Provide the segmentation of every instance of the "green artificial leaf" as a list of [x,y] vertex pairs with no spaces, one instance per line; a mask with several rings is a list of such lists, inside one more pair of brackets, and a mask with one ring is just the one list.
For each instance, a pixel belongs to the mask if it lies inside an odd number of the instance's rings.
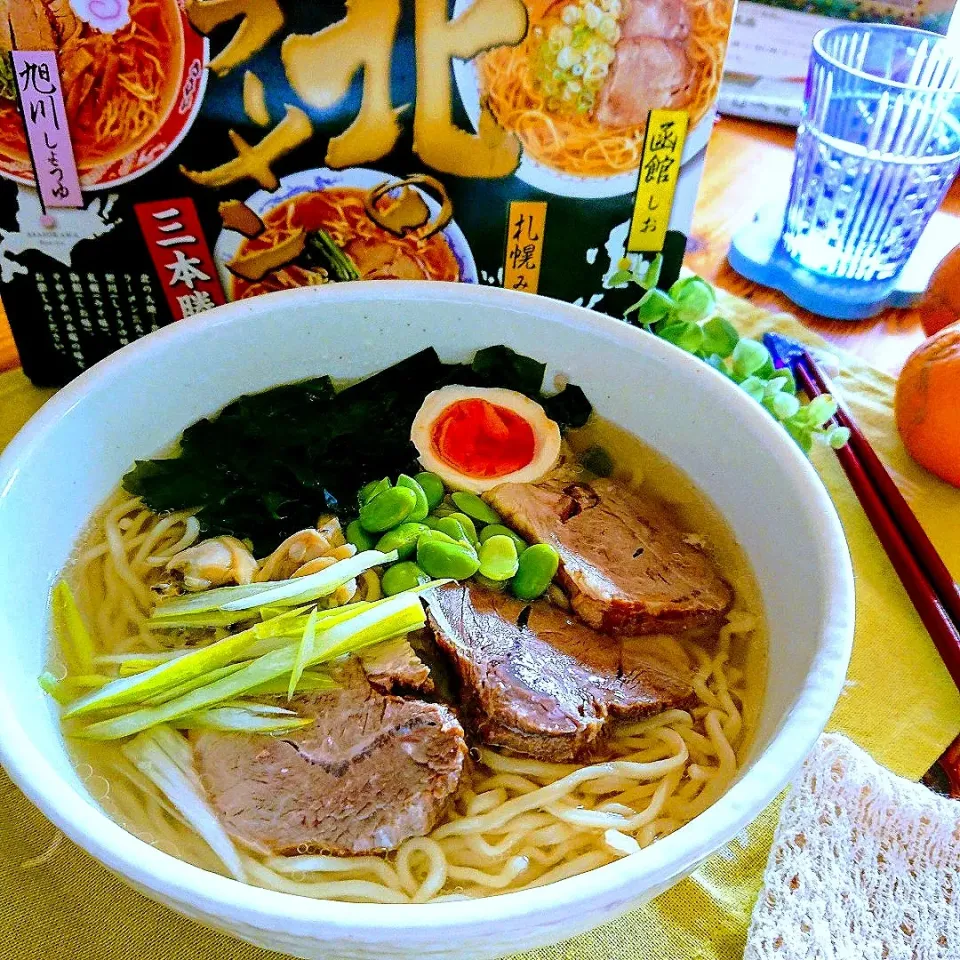
[[640,280],[640,284],[648,290],[656,287],[660,280],[663,262],[663,257],[662,253],[657,253],[646,268],[642,278]]
[[702,349],[709,354],[715,354],[722,358],[730,357],[739,340],[739,334],[730,322],[721,317],[714,317],[703,324],[703,340]]
[[735,345],[732,355],[734,375],[744,378],[754,375],[760,376],[760,371],[770,359],[769,352],[764,345],[755,340],[743,338]]
[[702,330],[697,323],[690,322],[674,323],[659,331],[659,336],[663,339],[676,345],[688,352],[693,353],[700,349],[703,338]]
[[753,399],[758,402],[762,402],[764,395],[764,382],[756,376],[749,376],[740,383],[740,387]]
[[676,304],[669,295],[658,289],[654,288],[647,291],[641,299],[625,311],[625,316],[635,311],[637,323],[648,326],[671,317],[676,308]]
[[636,279],[631,270],[619,270],[610,276],[607,282],[609,287],[618,287]]
[[711,285],[698,276],[693,276],[680,279],[670,287],[669,294],[677,304],[675,316],[679,320],[691,322],[698,322],[710,316],[716,308],[716,299],[714,291]]

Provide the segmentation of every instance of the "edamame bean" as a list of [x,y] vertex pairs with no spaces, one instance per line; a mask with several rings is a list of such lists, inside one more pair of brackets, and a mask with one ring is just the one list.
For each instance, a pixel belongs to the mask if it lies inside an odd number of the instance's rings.
[[442,518],[457,512],[456,507],[447,495],[430,513],[438,518]]
[[345,532],[345,537],[347,541],[355,546],[358,551],[363,551],[373,549],[375,542],[374,538],[367,533],[360,524],[359,520],[353,520],[347,526]]
[[437,539],[449,543],[458,543],[462,545],[468,545],[465,540],[460,539],[456,539],[440,530],[436,529],[427,529],[418,539],[418,548],[421,541],[432,539]]
[[479,568],[479,560],[475,551],[470,547],[462,543],[449,543],[434,535],[427,535],[420,538],[417,549],[417,561],[420,567],[435,579],[448,578],[463,580],[475,574]]
[[440,529],[439,525],[442,519],[432,515],[430,515],[424,519],[422,523],[432,530],[438,530]]
[[511,589],[515,597],[521,600],[534,600],[543,594],[548,588],[558,569],[559,558],[555,549],[547,544],[534,544],[523,551],[519,558],[517,571],[511,583]]
[[516,546],[510,537],[503,535],[499,535],[488,538],[480,547],[479,552],[480,567],[479,571],[484,577],[496,581],[506,581],[515,575],[518,570],[518,555]]
[[416,563],[409,561],[403,561],[394,564],[387,568],[381,579],[381,589],[386,596],[392,596],[407,590],[413,589],[425,583],[429,582],[430,578]]
[[471,542],[467,534],[459,520],[453,516],[448,516],[440,519],[437,523],[435,529],[442,532],[455,541],[459,542],[472,546]]
[[511,529],[501,524],[489,524],[482,529],[479,534],[479,539],[481,544],[491,537],[501,535],[510,537],[516,545],[518,555],[521,553],[530,545]]
[[557,607],[569,611],[571,606],[569,597],[559,585],[552,582],[547,591],[546,595],[550,603]]
[[363,505],[360,510],[359,521],[364,530],[370,533],[383,533],[397,526],[407,518],[416,506],[417,499],[414,491],[404,487],[391,487],[378,494]]
[[408,519],[412,521],[421,521],[429,514],[430,509],[427,497],[425,492],[421,486],[414,478],[404,474],[400,474],[397,481],[397,487],[404,487],[412,490],[417,498],[417,502]]
[[364,485],[360,490],[358,494],[358,501],[361,506],[368,502],[380,493],[390,488],[391,484],[389,478],[385,477],[380,480],[371,482]]
[[384,534],[376,544],[376,550],[386,553],[396,550],[401,560],[405,560],[415,552],[418,538],[424,533],[429,532],[429,528],[423,523],[406,521]]
[[467,539],[472,545],[476,545],[479,541],[475,525],[472,519],[464,513],[457,512],[449,515],[448,519],[452,519],[459,523]]
[[472,582],[490,591],[501,593],[507,589],[508,581],[497,581],[489,579],[478,572],[472,577]]
[[501,522],[500,516],[485,502],[477,495],[471,492],[462,491],[452,493],[452,499],[456,507],[466,515],[482,524],[497,524]]
[[445,491],[444,485],[442,479],[437,475],[433,473],[425,471],[417,474],[414,478],[423,490],[427,498],[430,510],[434,509],[440,504],[444,497]]

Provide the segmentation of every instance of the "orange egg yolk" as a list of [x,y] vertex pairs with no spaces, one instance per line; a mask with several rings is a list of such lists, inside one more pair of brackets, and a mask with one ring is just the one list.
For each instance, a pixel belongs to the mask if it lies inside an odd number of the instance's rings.
[[507,475],[525,467],[533,460],[536,443],[534,431],[528,421],[510,409],[479,398],[471,398],[455,402],[445,408],[432,427],[431,444],[437,456],[464,475],[477,478],[493,478]]

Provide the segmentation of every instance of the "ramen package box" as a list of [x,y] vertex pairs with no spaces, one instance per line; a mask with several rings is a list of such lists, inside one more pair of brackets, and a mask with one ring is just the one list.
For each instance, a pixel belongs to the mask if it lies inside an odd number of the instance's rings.
[[546,295],[620,315],[637,292],[610,282],[626,265],[663,253],[662,285],[679,273],[716,97],[734,0],[0,0],[0,293],[27,373],[37,384],[59,385],[133,338],[229,301],[293,287],[378,279],[433,279],[493,285]]

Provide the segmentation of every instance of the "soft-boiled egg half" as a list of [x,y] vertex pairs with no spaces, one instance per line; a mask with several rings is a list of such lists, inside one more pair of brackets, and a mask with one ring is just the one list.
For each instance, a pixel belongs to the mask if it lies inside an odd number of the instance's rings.
[[555,466],[560,453],[560,433],[558,424],[549,418],[540,404],[517,392],[500,388],[483,388],[451,385],[429,393],[412,422],[411,437],[424,469],[437,473],[451,489],[481,493],[505,482],[533,482]]

